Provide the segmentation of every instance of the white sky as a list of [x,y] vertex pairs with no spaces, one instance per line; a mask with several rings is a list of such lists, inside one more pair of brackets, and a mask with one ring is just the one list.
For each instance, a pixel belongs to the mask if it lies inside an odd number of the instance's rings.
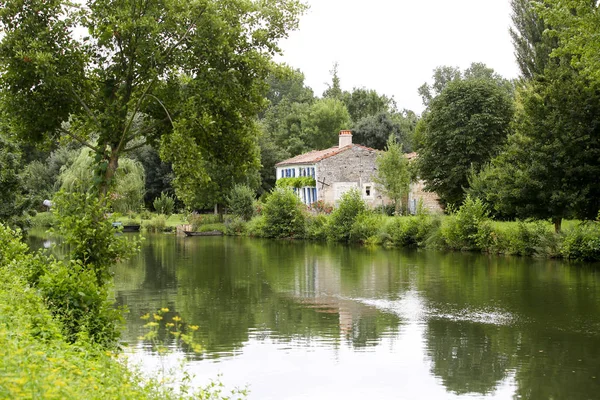
[[417,90],[425,81],[430,82],[434,67],[442,65],[456,66],[465,69],[473,62],[483,62],[507,79],[518,77],[518,71],[508,30],[510,25],[510,0],[305,0],[311,7],[301,19],[299,30],[291,33],[289,38],[280,44],[285,54],[277,60],[299,69],[306,75],[305,83],[313,89],[316,95],[321,96],[331,79],[330,72],[335,61],[339,63],[338,72],[343,90],[351,90],[355,87],[364,87],[395,98],[399,109],[407,108],[421,114],[423,106]]

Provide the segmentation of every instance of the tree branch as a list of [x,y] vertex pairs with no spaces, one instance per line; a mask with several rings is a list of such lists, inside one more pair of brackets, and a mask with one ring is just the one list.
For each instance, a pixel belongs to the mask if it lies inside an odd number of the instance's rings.
[[84,146],[89,148],[95,152],[97,153],[101,153],[101,149],[100,148],[89,143],[72,133],[68,130],[61,127],[60,126],[59,131],[60,131],[78,142]]

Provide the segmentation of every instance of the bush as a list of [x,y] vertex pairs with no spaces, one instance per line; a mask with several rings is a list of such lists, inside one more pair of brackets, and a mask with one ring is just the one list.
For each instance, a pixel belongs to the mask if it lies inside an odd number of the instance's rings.
[[446,246],[451,249],[468,250],[481,249],[482,238],[487,236],[480,233],[480,227],[487,230],[488,212],[482,201],[478,198],[474,200],[468,195],[457,213],[446,218],[442,224],[440,234]]
[[372,244],[378,243],[381,239],[379,237],[385,224],[385,217],[379,214],[375,214],[369,211],[364,211],[357,216],[351,228],[350,235],[350,241],[364,243],[368,241]]
[[319,214],[317,215],[309,215],[306,220],[306,238],[310,240],[316,240],[323,241],[327,239],[327,232],[328,216],[323,214]]
[[564,237],[560,251],[563,257],[569,259],[587,261],[600,261],[600,224],[597,222],[589,222],[587,223],[583,223],[567,231]]
[[231,216],[226,219],[225,224],[225,234],[232,236],[240,236],[245,234],[246,230],[246,223],[241,217],[237,216]]
[[167,219],[166,216],[161,214],[156,216],[150,220],[142,222],[142,227],[148,232],[156,232],[154,233],[163,232],[166,228],[166,223]]
[[56,219],[53,213],[51,212],[38,212],[36,215],[31,218],[31,223],[33,227],[51,227],[55,224]]
[[267,237],[278,238],[299,238],[304,236],[305,226],[305,214],[301,208],[303,206],[298,197],[292,190],[283,188],[275,188],[269,197],[263,209],[263,214],[265,218],[265,233]]
[[403,247],[413,246],[424,247],[429,238],[439,227],[439,219],[425,215],[417,216],[393,217],[385,227],[384,231],[386,239],[385,243],[389,245]]
[[311,210],[312,210],[317,213],[319,213],[330,214],[333,210],[333,206],[324,202],[323,200],[318,200],[310,205]]
[[337,241],[349,241],[352,227],[357,216],[366,210],[366,206],[361,197],[360,193],[357,189],[353,189],[343,194],[339,205],[333,212],[330,217],[327,230],[329,239]]
[[100,344],[103,348],[116,347],[120,334],[120,330],[123,320],[120,311],[114,307],[108,296],[106,285],[99,285],[94,272],[77,262],[54,262],[49,265],[47,272],[40,277],[37,286],[53,316],[60,322],[65,339],[72,344],[84,333],[90,342]]
[[160,197],[154,198],[153,205],[156,212],[166,215],[167,219],[174,213],[175,202],[174,198],[168,195],[164,192],[162,192]]
[[266,224],[264,216],[258,215],[249,221],[246,226],[246,231],[248,236],[257,237],[265,237],[266,235],[265,230],[266,232]]
[[245,221],[247,221],[251,219],[254,213],[254,207],[255,193],[251,188],[245,185],[235,185],[231,190],[229,196],[227,197],[228,211],[232,214],[241,218]]

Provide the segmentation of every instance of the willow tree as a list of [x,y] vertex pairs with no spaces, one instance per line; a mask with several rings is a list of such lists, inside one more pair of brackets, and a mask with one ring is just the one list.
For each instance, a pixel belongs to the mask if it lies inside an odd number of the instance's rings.
[[272,56],[278,52],[277,42],[297,26],[297,17],[305,7],[296,0],[121,0],[90,0],[84,3],[61,0],[0,0],[0,87],[1,103],[13,134],[34,142],[65,135],[94,151],[95,186],[101,199],[108,193],[121,156],[144,143],[157,143],[162,140],[165,156],[173,161],[175,170],[201,182],[210,181],[205,165],[222,162],[239,172],[256,163],[254,117],[262,105],[265,88],[264,79],[268,74]]

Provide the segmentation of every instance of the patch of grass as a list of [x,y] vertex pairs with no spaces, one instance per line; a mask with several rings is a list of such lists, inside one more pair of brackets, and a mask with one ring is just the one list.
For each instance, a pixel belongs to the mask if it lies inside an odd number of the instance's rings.
[[31,216],[31,221],[32,227],[50,227],[54,225],[56,219],[53,213],[49,212],[40,212],[32,217]]

